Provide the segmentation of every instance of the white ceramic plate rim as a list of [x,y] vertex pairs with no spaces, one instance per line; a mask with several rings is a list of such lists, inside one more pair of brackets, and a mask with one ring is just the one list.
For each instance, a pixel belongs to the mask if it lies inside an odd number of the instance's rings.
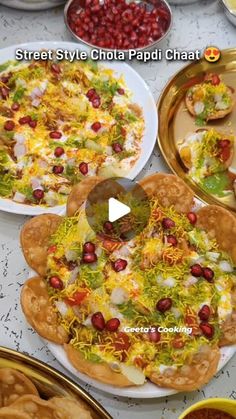
[[[104,384],[96,380],[91,378],[75,369],[69,361],[67,357],[66,353],[62,345],[58,345],[49,341],[45,339],[42,339],[56,359],[57,361],[75,377],[82,382],[90,385],[97,389],[110,394],[117,396],[148,399],[153,398],[159,398],[169,396],[178,393],[177,391],[166,388],[159,387],[152,383],[148,381],[142,386],[140,387],[135,386],[126,388],[120,388],[110,385]],[[220,349],[221,356],[217,371],[218,372],[226,365],[236,352],[236,344],[231,346],[225,346]],[[195,209],[205,206],[205,204],[197,198],[195,198]],[[29,278],[35,276],[35,273],[32,269],[29,273]],[[63,216],[63,212],[59,215]]]
[[[158,121],[156,104],[149,88],[142,78],[134,69],[124,62],[104,62],[105,65],[113,69],[118,75],[122,73],[124,76],[127,84],[133,95],[132,100],[140,105],[143,109],[145,124],[145,130],[141,145],[141,153],[135,164],[126,177],[133,180],[141,171],[149,159],[151,155],[156,142],[158,127]],[[52,49],[56,49],[58,48],[71,50],[78,49],[90,51],[90,49],[77,43],[69,42],[56,42],[46,41],[44,42],[35,42],[15,45],[0,50],[0,64],[9,60],[14,59],[14,53],[16,48],[20,48],[29,50]],[[40,207],[27,205],[16,203],[9,199],[0,198],[0,210],[16,214],[31,215],[38,215],[46,212],[49,213],[57,213],[61,211],[64,206],[49,207]]]

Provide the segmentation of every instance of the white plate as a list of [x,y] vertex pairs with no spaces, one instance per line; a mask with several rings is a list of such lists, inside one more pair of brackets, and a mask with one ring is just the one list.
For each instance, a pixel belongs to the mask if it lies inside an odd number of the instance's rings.
[[[141,153],[139,158],[131,170],[126,177],[133,179],[138,175],[145,165],[151,155],[156,142],[156,140],[158,129],[158,122],[156,104],[149,88],[139,74],[126,63],[112,61],[114,62],[104,62],[105,65],[115,71],[118,77],[123,74],[128,87],[133,94],[132,98],[133,102],[137,103],[142,107],[145,121],[145,130],[141,145]],[[69,49],[67,50],[81,49],[89,51],[89,49],[77,43],[67,42],[31,42],[33,43],[22,44],[9,47],[0,50],[0,64],[15,58],[15,52],[16,48],[20,48],[30,50],[53,49]],[[62,210],[62,206],[59,206],[51,208],[25,205],[16,203],[13,201],[8,199],[0,198],[0,210],[18,214],[31,215],[35,215],[47,212],[59,213],[57,212]]]
[[[120,388],[110,385],[104,384],[80,372],[72,366],[68,359],[65,351],[62,345],[58,345],[49,341],[45,339],[42,339],[48,348],[60,364],[78,379],[84,383],[88,384],[106,393],[109,393],[118,396],[137,398],[144,399],[165,397],[171,395],[178,393],[177,391],[165,388],[159,387],[149,381],[147,381],[144,385],[139,387],[135,386],[126,388]],[[218,372],[226,365],[236,352],[236,344],[231,346],[220,348],[221,356],[217,371]],[[196,210],[204,206],[203,202],[196,198],[194,208]],[[29,278],[33,277],[36,274],[32,269],[29,273]],[[63,211],[59,214],[63,216]]]
[[42,10],[52,8],[62,4],[65,3],[65,0],[1,0],[0,3],[5,6],[17,9],[37,11],[38,10]]

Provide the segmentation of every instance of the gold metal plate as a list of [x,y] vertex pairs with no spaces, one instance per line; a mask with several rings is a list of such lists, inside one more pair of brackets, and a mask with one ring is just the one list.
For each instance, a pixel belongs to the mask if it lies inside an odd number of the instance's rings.
[[[208,63],[204,58],[185,67],[174,76],[166,86],[163,91],[158,104],[159,122],[159,126],[158,143],[163,156],[172,171],[183,179],[192,189],[197,197],[205,203],[212,204],[217,204],[236,212],[236,199],[233,197],[225,197],[221,198],[208,194],[187,176],[188,169],[184,165],[179,155],[177,147],[177,143],[181,140],[188,134],[194,133],[199,128],[214,128],[222,132],[236,135],[236,104],[232,113],[224,118],[216,121],[210,121],[203,127],[196,126],[195,122],[195,118],[190,115],[185,106],[185,94],[189,87],[202,81],[205,73],[216,73],[222,76],[223,81],[229,86],[236,88],[236,49],[228,49],[221,52],[221,57],[219,61],[215,63]],[[235,143],[234,160],[231,166],[235,169],[235,179],[236,177],[236,140]],[[234,91],[233,95],[236,102],[236,95]]]
[[10,349],[2,347],[0,347],[0,368],[12,368],[25,374],[30,379],[31,379],[37,388],[41,397],[45,399],[55,396],[66,396],[75,399],[82,399],[89,407],[93,419],[112,419],[112,417],[104,410],[102,406],[78,385],[61,373],[50,367],[44,363],[36,359]]

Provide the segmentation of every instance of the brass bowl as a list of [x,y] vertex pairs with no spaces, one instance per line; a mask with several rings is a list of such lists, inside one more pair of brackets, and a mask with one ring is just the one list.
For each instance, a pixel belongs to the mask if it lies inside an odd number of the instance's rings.
[[[115,51],[115,49],[112,49],[100,47],[87,42],[75,34],[73,30],[70,27],[68,21],[68,12],[70,5],[76,0],[68,0],[65,6],[64,11],[64,18],[65,24],[72,36],[77,42],[85,44],[89,47],[95,49],[105,51]],[[173,14],[171,9],[167,1],[165,0],[161,0],[166,6],[169,11],[170,15],[170,21],[169,26],[166,31],[161,38],[146,46],[133,49],[136,51],[152,50],[153,49],[167,36],[171,29],[173,21]],[[151,7],[155,6],[155,4],[160,1],[158,0],[135,0],[135,3],[139,3],[150,4]],[[116,50],[119,51],[126,53],[130,50],[128,49],[124,50],[120,49]],[[84,4],[84,0],[80,0],[80,4]],[[81,5],[81,9],[83,8]],[[99,1],[102,2],[102,0]]]
[[31,379],[37,388],[41,397],[47,399],[56,396],[60,396],[69,397],[76,400],[81,399],[87,404],[93,418],[94,419],[112,419],[108,412],[90,395],[77,384],[58,371],[42,362],[34,358],[4,347],[0,347],[0,368],[12,368],[21,372]]

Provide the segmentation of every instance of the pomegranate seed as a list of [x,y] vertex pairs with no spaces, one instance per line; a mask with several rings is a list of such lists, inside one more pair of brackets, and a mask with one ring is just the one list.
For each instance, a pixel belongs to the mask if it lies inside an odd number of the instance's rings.
[[24,116],[23,118],[22,116],[19,120],[19,124],[22,125],[29,124],[30,120],[31,122],[31,117],[29,116]]
[[214,333],[214,327],[208,323],[206,322],[201,322],[199,326],[201,330],[204,335],[205,336],[209,339],[211,339],[213,337]]
[[107,320],[106,326],[105,326],[108,331],[113,332],[117,331],[120,325],[120,320],[117,318],[113,318],[108,321]]
[[86,253],[94,253],[95,251],[95,247],[94,243],[90,242],[86,242],[83,246],[83,252]]
[[110,221],[106,221],[103,225],[104,230],[107,232],[112,232],[113,230],[113,225]]
[[49,279],[50,286],[53,287],[51,288],[62,290],[64,286],[63,287],[63,283],[62,281],[59,277],[55,276],[54,276]]
[[93,98],[96,94],[96,90],[94,89],[90,89],[87,93],[86,95],[89,100],[92,100]]
[[53,73],[54,72],[56,74],[60,74],[61,73],[61,69],[59,65],[54,63],[51,65],[51,69]]
[[97,260],[97,255],[94,253],[84,253],[83,258],[83,262],[86,263],[95,263]]
[[149,331],[148,334],[149,340],[154,343],[158,343],[161,339],[161,334],[157,329],[159,328],[155,328],[155,331]]
[[36,189],[33,191],[33,195],[36,200],[40,200],[44,198],[44,191],[40,189]]
[[91,125],[91,128],[94,132],[98,132],[99,131],[101,127],[101,123],[100,122],[96,122]]
[[208,267],[204,267],[203,270],[203,276],[207,281],[211,283],[213,282],[214,274],[213,270],[212,269]]
[[36,120],[33,120],[29,121],[29,126],[32,128],[36,128],[37,124],[37,121]]
[[118,88],[117,93],[118,91],[119,95],[124,95],[125,94],[125,90],[122,88]]
[[86,175],[88,172],[88,164],[84,162],[82,162],[81,164],[80,162],[79,168],[80,172],[84,175]]
[[167,238],[167,243],[171,244],[173,246],[177,246],[178,242],[175,236],[171,235],[168,235]]
[[127,266],[127,261],[123,259],[117,259],[116,261],[112,263],[112,266],[115,271],[118,272],[125,270]]
[[195,264],[191,266],[191,274],[195,277],[201,277],[203,274],[203,270],[201,266],[202,265],[196,264]]
[[20,107],[20,105],[16,102],[14,102],[11,107],[12,110],[14,111],[18,111]]
[[15,126],[15,124],[13,120],[7,120],[4,124],[4,128],[6,131],[10,131],[14,130]]
[[64,170],[64,167],[60,165],[56,165],[58,166],[53,166],[53,173],[57,175],[62,174]]
[[112,148],[115,153],[119,153],[123,151],[123,148],[121,144],[119,143],[113,143],[112,146]]
[[197,215],[193,212],[189,212],[187,215],[187,217],[189,221],[192,225],[196,224],[197,220]]
[[55,157],[59,158],[60,157],[65,153],[64,148],[60,147],[56,147],[56,150],[55,148],[54,153]]
[[159,300],[156,305],[156,309],[161,312],[163,313],[169,310],[172,306],[172,299],[170,298],[163,298]]
[[0,92],[2,99],[7,99],[9,95],[9,91],[10,89],[6,87],[2,86],[1,88],[0,86]]
[[102,313],[101,312],[97,312],[93,314],[91,318],[91,321],[94,328],[100,331],[104,330],[105,326],[105,320]]
[[172,219],[168,218],[164,218],[162,221],[162,225],[164,229],[170,229],[175,227],[175,223]]
[[51,137],[49,138],[56,139],[60,139],[62,137],[62,133],[58,131],[53,131],[51,132],[50,132],[49,136]]
[[99,108],[101,103],[101,101],[99,97],[96,97],[96,98],[92,100],[92,106],[95,108]]
[[199,310],[198,315],[200,319],[201,320],[203,321],[207,321],[209,318],[211,313],[210,309],[208,305],[203,305],[201,309]]

